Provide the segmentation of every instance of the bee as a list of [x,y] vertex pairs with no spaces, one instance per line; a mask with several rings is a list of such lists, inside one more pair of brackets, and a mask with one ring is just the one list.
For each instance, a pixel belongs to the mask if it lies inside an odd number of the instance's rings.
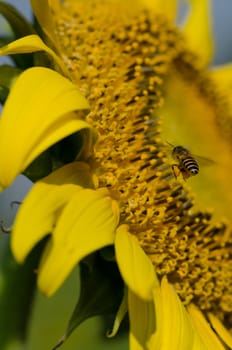
[[186,179],[199,173],[199,165],[198,163],[191,153],[185,148],[181,146],[175,146],[172,151],[172,155],[174,159],[178,161],[178,164],[173,164],[172,167],[173,172],[176,178],[181,174],[182,174],[183,178]]
[[189,177],[197,175],[199,172],[199,164],[209,166],[214,164],[216,163],[212,160],[208,158],[196,155],[193,155],[189,150],[182,146],[173,146],[171,143],[167,142],[171,147],[172,145],[172,156],[176,161],[177,159],[178,164],[174,164],[172,165],[172,169],[173,173],[176,178],[181,174],[184,180],[188,179]]

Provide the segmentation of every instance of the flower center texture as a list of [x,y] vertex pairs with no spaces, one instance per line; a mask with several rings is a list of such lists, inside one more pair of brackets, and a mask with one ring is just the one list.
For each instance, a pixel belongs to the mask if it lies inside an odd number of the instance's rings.
[[[176,179],[173,174],[171,165],[173,161],[171,157],[172,150],[163,134],[161,109],[166,102],[165,88],[171,76],[193,85],[200,97],[210,103],[217,113],[224,113],[224,101],[218,97],[213,85],[195,64],[194,56],[186,50],[184,41],[177,29],[161,16],[156,16],[134,4],[112,1],[69,1],[64,2],[56,28],[63,59],[69,69],[71,77],[90,102],[91,112],[84,118],[95,127],[99,135],[94,154],[89,161],[98,177],[100,187],[107,187],[113,198],[119,202],[121,216],[120,223],[129,225],[130,233],[137,237],[142,247],[151,260],[158,277],[167,276],[186,306],[192,301],[203,310],[211,310],[226,323],[231,324],[229,314],[232,310],[232,271],[231,256],[232,236],[228,224],[221,222],[213,222],[211,211],[193,209],[193,197],[189,186],[181,177]],[[166,117],[173,123],[172,116]],[[222,125],[226,123],[221,119]]]

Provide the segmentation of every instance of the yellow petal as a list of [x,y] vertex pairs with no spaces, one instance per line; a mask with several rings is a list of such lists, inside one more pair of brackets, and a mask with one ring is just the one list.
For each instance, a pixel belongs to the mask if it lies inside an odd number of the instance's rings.
[[[214,208],[214,219],[220,219],[223,217],[231,217],[232,209],[231,182],[230,175],[232,171],[231,152],[231,146],[228,140],[224,135],[229,134],[229,127],[230,123],[228,115],[224,115],[216,109],[217,103],[213,104],[208,99],[195,84],[183,79],[181,76],[175,73],[170,73],[168,79],[166,86],[166,101],[160,112],[162,118],[163,140],[167,140],[175,146],[181,145],[187,148],[194,154],[202,156],[213,160],[216,163],[209,166],[205,166],[200,162],[200,175],[188,180],[195,197],[196,209],[205,208]],[[167,145],[167,153],[173,164],[173,158],[171,160],[172,148]],[[225,119],[228,118],[228,123]]]
[[156,277],[154,268],[150,260],[144,252],[140,246],[135,236],[130,234],[126,225],[121,225],[117,231],[116,236],[115,245],[116,253],[116,257],[120,271],[122,275],[125,282],[132,291],[139,296],[144,299],[148,300],[152,298],[152,290],[154,286],[158,283]]
[[155,331],[156,325],[156,318],[154,305],[153,301],[145,301],[139,297],[130,290],[128,292],[128,304],[130,324],[130,350],[152,350],[157,348],[146,347],[150,338]]
[[168,17],[170,20],[174,21],[176,17],[177,13],[177,6],[179,1],[177,0],[141,0],[141,1],[145,6],[154,11],[157,13],[161,13]]
[[19,76],[10,93],[5,105],[0,122],[0,165],[1,169],[0,178],[0,184],[4,187],[9,186],[19,173],[23,171],[36,157],[52,145],[63,138],[75,132],[85,129],[93,130],[87,123],[79,119],[73,111],[88,108],[88,103],[75,86],[68,80],[57,73],[49,69],[40,67],[36,67],[27,70]]
[[209,72],[211,76],[216,83],[218,87],[218,88],[222,94],[226,95],[226,100],[227,100],[229,105],[228,105],[230,113],[232,114],[232,93],[231,95],[232,87],[232,64],[225,64],[227,65],[218,66]]
[[232,87],[232,64],[227,64],[219,66],[216,67],[210,72],[212,77],[214,78],[219,85],[221,85],[226,88],[231,89]]
[[185,24],[183,29],[187,39],[188,47],[198,54],[200,61],[200,66],[206,66],[211,62],[213,54],[213,40],[211,20],[210,3],[209,5],[210,0],[188,0],[191,6],[188,17]]
[[59,1],[57,0],[30,0],[33,11],[39,23],[43,30],[51,41],[55,44],[55,40],[54,35],[55,37],[54,26],[54,20],[53,11],[57,11],[59,8]]
[[[214,350],[225,350],[224,346],[222,344],[206,320],[203,315],[198,308],[191,304],[187,308],[194,326],[194,327],[206,349],[209,350],[213,349]],[[194,349],[198,349],[196,346]]]
[[220,320],[211,313],[208,314],[208,315],[210,322],[212,326],[216,332],[226,345],[228,345],[229,348],[232,349],[232,336],[229,332],[220,321]]
[[194,336],[193,328],[186,311],[183,305],[172,286],[168,282],[164,277],[161,283],[161,288],[156,288],[154,291],[154,298],[156,314],[156,320],[157,324],[156,328],[156,332],[150,341],[150,349],[175,350],[188,350],[192,349],[192,345]]
[[[39,242],[45,235],[51,232],[61,210],[74,193],[82,188],[81,186],[92,186],[92,176],[89,170],[89,166],[82,162],[74,162],[66,165],[53,172],[35,184],[19,209],[13,228],[11,246],[16,259],[20,262],[22,262],[35,244]],[[26,239],[22,239],[22,235],[25,235]]]
[[54,293],[59,287],[76,264],[83,258],[89,254],[103,247],[114,243],[115,233],[119,218],[118,208],[105,191],[96,191],[88,189],[84,189],[77,192],[71,199],[64,209],[54,230],[50,243],[47,248],[40,263],[39,272],[38,285],[42,292],[48,296]]
[[0,48],[0,55],[9,55],[23,53],[28,53],[42,51],[46,52],[57,65],[63,73],[67,76],[68,76],[68,72],[63,62],[56,54],[56,53],[45,44],[38,35],[29,35],[16,40]]
[[53,185],[49,185],[39,181],[32,189],[19,209],[13,228],[11,244],[13,253],[18,262],[23,262],[23,261],[30,251],[43,237],[51,232],[56,221],[58,213],[59,213],[70,198],[80,187],[73,185],[65,185],[61,186]]
[[211,350],[207,348],[202,342],[199,337],[197,333],[196,333],[194,338],[193,343],[191,350]]

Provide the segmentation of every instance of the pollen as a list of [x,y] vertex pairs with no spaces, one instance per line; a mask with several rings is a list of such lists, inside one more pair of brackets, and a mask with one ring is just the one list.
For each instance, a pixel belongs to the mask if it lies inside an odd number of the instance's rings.
[[[108,188],[112,195],[119,203],[121,215],[121,224],[127,224],[132,234],[136,235],[142,247],[151,260],[159,277],[166,276],[174,286],[180,297],[187,306],[192,301],[203,310],[211,310],[225,321],[232,310],[232,266],[231,262],[232,248],[232,235],[225,223],[214,224],[211,212],[194,210],[192,194],[187,184],[174,178],[170,163],[170,153],[162,137],[162,130],[160,108],[165,100],[165,82],[171,70],[175,69],[192,72],[194,67],[187,57],[182,38],[178,31],[161,16],[157,16],[138,6],[136,2],[130,7],[128,2],[112,1],[69,1],[64,2],[62,11],[57,19],[57,33],[63,58],[69,68],[70,76],[90,102],[91,111],[85,119],[95,127],[99,135],[93,156],[89,161],[98,177],[99,186]],[[201,76],[198,71],[199,82]]]

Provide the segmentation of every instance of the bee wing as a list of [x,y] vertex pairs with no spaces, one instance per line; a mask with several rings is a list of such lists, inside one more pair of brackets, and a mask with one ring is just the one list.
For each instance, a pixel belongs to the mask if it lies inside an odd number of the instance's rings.
[[216,164],[217,163],[213,160],[209,158],[202,156],[196,155],[191,153],[191,154],[197,161],[197,163],[198,161],[200,165],[207,166],[211,166]]
[[[193,158],[196,159],[196,160],[200,165],[205,166],[211,166],[216,164],[217,163],[213,160],[209,158],[203,156],[197,155],[188,150],[188,148],[186,148],[186,149]],[[170,149],[171,147],[173,150],[176,146],[171,143],[170,142],[166,140],[165,146]],[[185,148],[184,146],[183,148]]]

